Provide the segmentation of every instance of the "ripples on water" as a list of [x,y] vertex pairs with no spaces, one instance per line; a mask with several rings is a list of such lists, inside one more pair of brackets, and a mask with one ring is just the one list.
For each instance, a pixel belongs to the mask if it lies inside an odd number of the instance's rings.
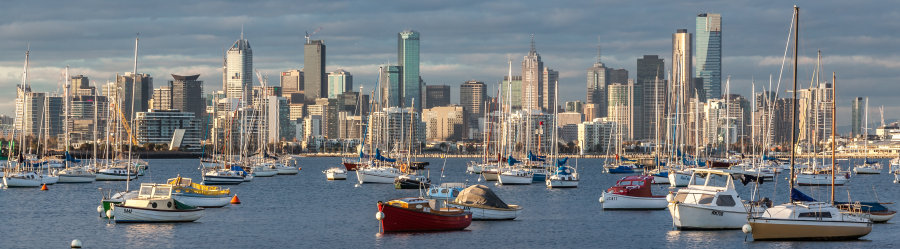
[[[252,182],[230,187],[242,200],[242,204],[207,210],[206,215],[197,222],[176,224],[116,224],[100,218],[96,210],[100,197],[98,188],[119,190],[124,188],[123,182],[99,182],[91,184],[55,184],[47,192],[36,189],[0,189],[0,248],[58,248],[67,246],[72,239],[81,239],[86,248],[216,248],[324,247],[347,248],[390,247],[426,248],[694,248],[772,247],[891,248],[900,246],[900,227],[895,223],[874,225],[873,232],[858,242],[745,242],[745,235],[738,230],[722,231],[673,231],[668,211],[602,211],[598,200],[600,193],[625,175],[600,174],[600,160],[579,160],[581,181],[578,189],[547,189],[543,183],[524,186],[495,186],[493,182],[479,182],[477,176],[464,174],[466,159],[448,159],[443,179],[440,172],[443,159],[427,159],[433,182],[464,182],[489,185],[506,203],[523,205],[524,209],[518,219],[513,221],[475,221],[465,231],[378,235],[378,224],[374,217],[377,200],[419,195],[417,190],[396,190],[389,184],[356,186],[355,174],[350,173],[347,181],[327,181],[321,171],[340,164],[340,158],[300,158],[301,174],[268,178],[258,177]],[[847,186],[837,187],[837,200],[846,200],[848,188],[855,200],[874,200],[876,192],[881,201],[900,201],[900,184],[893,184],[891,174],[855,176]],[[150,160],[150,173],[137,182],[161,182],[179,174],[199,180],[198,160],[176,159]],[[786,200],[787,187],[782,176],[776,189],[770,181],[759,187],[762,195],[775,199],[776,204]],[[828,200],[828,187],[799,187],[805,192],[821,200]],[[743,199],[749,199],[751,187],[737,184]],[[665,186],[654,186],[654,193],[662,195],[670,190]]]

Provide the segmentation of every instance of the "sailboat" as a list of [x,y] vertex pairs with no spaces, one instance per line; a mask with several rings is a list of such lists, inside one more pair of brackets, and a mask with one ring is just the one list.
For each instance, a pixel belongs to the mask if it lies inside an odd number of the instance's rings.
[[[512,117],[512,107],[511,84],[512,80],[511,67],[511,59],[509,62],[509,72],[506,99],[507,102],[501,111],[500,120],[503,127],[502,132],[503,143],[501,143],[501,153],[507,156],[506,162],[498,161],[498,166],[499,174],[497,175],[498,181],[501,185],[527,185],[533,182],[534,176],[532,172],[520,167],[514,167],[521,162],[512,157],[514,149],[512,148],[514,143],[512,137],[514,135],[512,132],[513,128]],[[531,116],[531,111],[527,109],[527,115],[525,111],[520,111],[519,114]],[[508,164],[504,167],[502,164]]]
[[[577,188],[579,180],[578,172],[576,167],[567,166],[568,157],[563,159],[558,159],[559,150],[558,141],[558,95],[555,95],[554,106],[554,116],[552,142],[552,154],[551,161],[555,167],[553,173],[548,176],[546,180],[546,186],[549,188]],[[558,82],[556,82],[554,91],[558,93]]]
[[[869,219],[848,213],[843,213],[833,205],[834,193],[834,183],[831,187],[832,203],[819,202],[795,189],[793,185],[794,181],[794,162],[796,150],[796,119],[792,119],[791,165],[789,182],[790,192],[790,202],[769,208],[759,216],[749,217],[749,223],[743,227],[744,232],[750,232],[755,240],[833,240],[856,239],[871,233],[872,223]],[[799,8],[794,6],[794,36],[794,67],[793,92],[795,100],[797,93],[797,66],[799,31]],[[835,143],[832,143],[832,176],[835,171],[834,156]],[[796,100],[792,105],[792,109],[796,112],[797,106]],[[832,126],[832,138],[834,135],[834,120]]]
[[[50,184],[55,183],[58,179],[35,170],[35,166],[39,167],[41,166],[28,159],[25,155],[27,146],[26,145],[25,125],[26,125],[25,119],[30,119],[33,117],[26,117],[27,110],[23,110],[21,119],[23,120],[22,127],[18,130],[22,131],[19,138],[20,148],[16,156],[9,156],[9,158],[16,158],[14,166],[5,170],[8,170],[3,175],[3,187],[39,187],[44,184]],[[25,52],[25,62],[22,83],[17,90],[23,100],[23,108],[28,109],[29,96],[30,88],[27,84],[27,75],[30,51],[30,49]],[[15,148],[11,148],[8,153],[12,154]]]
[[865,157],[862,164],[858,165],[853,169],[855,174],[880,174],[883,167],[880,162],[874,161],[870,161],[868,158],[868,104],[868,97],[866,100],[865,124],[864,133],[864,143]]
[[[82,166],[70,165],[71,164],[80,162],[69,153],[70,137],[68,129],[69,125],[69,104],[71,100],[69,96],[69,84],[70,80],[68,72],[68,67],[67,65],[65,76],[66,82],[64,91],[65,111],[64,109],[65,125],[64,124],[65,132],[65,145],[64,162],[65,169],[61,170],[57,173],[60,183],[90,183],[95,181],[96,175]],[[96,128],[97,122],[97,106],[98,102],[94,100],[93,104],[95,108],[95,114],[94,127]],[[95,139],[96,137],[96,129],[94,132]]]

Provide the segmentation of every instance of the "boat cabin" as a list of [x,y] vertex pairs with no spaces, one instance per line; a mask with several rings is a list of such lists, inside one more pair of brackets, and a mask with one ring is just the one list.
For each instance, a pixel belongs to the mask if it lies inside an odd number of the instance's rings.
[[651,184],[653,180],[653,176],[640,175],[635,176],[628,176],[623,178],[618,181],[615,186],[609,188],[606,192],[609,193],[628,196],[641,197],[659,197],[657,196],[653,196],[652,193]]
[[127,199],[123,206],[129,208],[153,209],[158,210],[172,210],[176,209],[176,204],[173,198],[171,198],[172,190],[172,186],[167,184],[142,183],[137,198]]

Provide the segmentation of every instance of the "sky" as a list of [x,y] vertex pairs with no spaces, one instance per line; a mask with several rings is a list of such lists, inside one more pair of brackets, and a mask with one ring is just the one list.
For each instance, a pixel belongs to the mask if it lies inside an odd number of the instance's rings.
[[819,0],[813,1],[744,0],[726,1],[676,1],[660,0],[534,1],[411,0],[389,1],[246,1],[68,1],[51,0],[47,1],[5,1],[0,9],[0,82],[9,91],[0,91],[0,114],[12,115],[14,111],[15,85],[21,83],[25,49],[30,46],[29,83],[34,91],[61,92],[64,68],[68,65],[70,75],[85,75],[96,85],[115,79],[115,74],[132,71],[134,38],[140,32],[138,72],[152,74],[155,88],[172,79],[168,74],[200,74],[206,92],[222,89],[221,70],[224,50],[240,37],[242,29],[253,50],[254,69],[268,75],[271,83],[278,83],[278,72],[302,68],[304,33],[320,29],[311,39],[323,39],[327,47],[327,72],[341,68],[354,75],[354,90],[361,85],[370,91],[376,80],[379,65],[397,62],[397,33],[407,29],[421,32],[421,75],[427,84],[453,85],[452,102],[458,102],[458,86],[467,80],[481,80],[494,89],[508,70],[507,59],[512,59],[514,72],[521,71],[521,60],[528,51],[532,34],[545,66],[560,72],[560,102],[585,99],[586,71],[597,59],[597,46],[602,46],[602,61],[609,67],[627,69],[634,78],[637,58],[647,54],[665,57],[666,66],[671,67],[671,38],[676,29],[687,29],[693,34],[698,13],[721,13],[723,22],[723,84],[730,75],[731,92],[749,96],[754,82],[758,91],[769,86],[770,74],[775,87],[781,77],[780,96],[791,84],[790,56],[781,72],[794,4],[800,6],[799,85],[809,87],[816,64],[816,50],[822,50],[821,70],[823,81],[836,71],[838,82],[839,125],[849,123],[849,109],[852,99],[858,96],[870,97],[871,122],[879,118],[878,107],[883,105],[885,119],[900,119],[900,85],[898,79],[900,64],[900,6],[892,2]]

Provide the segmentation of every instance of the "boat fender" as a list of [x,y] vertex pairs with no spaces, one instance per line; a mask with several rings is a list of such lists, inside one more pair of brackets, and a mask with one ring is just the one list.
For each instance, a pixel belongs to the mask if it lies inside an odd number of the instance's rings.
[[752,231],[752,226],[749,224],[744,224],[742,227],[742,232],[747,233],[751,233]]
[[675,196],[670,192],[671,193],[667,194],[666,199],[668,202],[673,203],[675,200]]

